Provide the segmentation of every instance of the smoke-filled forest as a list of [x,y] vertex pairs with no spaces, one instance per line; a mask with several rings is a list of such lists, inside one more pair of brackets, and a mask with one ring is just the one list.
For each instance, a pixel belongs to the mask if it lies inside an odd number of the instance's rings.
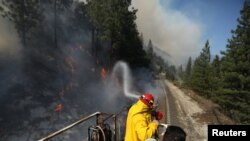
[[[89,114],[97,111],[118,112],[131,101],[122,94],[118,78],[111,85],[109,81],[113,68],[118,61],[126,62],[132,71],[133,80],[131,84],[136,91],[143,92],[154,89],[153,79],[157,79],[158,73],[165,73],[167,79],[174,81],[177,85],[191,89],[203,96],[219,104],[225,113],[240,124],[250,124],[250,118],[250,35],[250,4],[248,0],[243,5],[236,29],[232,29],[232,38],[228,39],[227,50],[211,59],[209,40],[206,42],[197,58],[188,57],[186,66],[175,66],[160,56],[168,55],[154,46],[151,41],[144,46],[143,35],[139,34],[135,21],[137,9],[131,8],[131,0],[88,0],[84,2],[71,0],[1,0],[0,9],[2,23],[6,28],[6,39],[0,41],[0,118],[0,140],[35,140],[79,118],[80,115]],[[116,97],[111,93],[117,93]],[[117,74],[119,78],[121,74]]]
[[149,60],[143,48],[142,40],[140,37],[135,24],[136,15],[136,10],[132,9],[128,10],[131,3],[130,1],[102,0],[91,0],[86,3],[69,0],[2,0],[0,9],[2,17],[1,21],[5,21],[5,24],[12,30],[6,31],[14,33],[9,35],[6,47],[2,47],[0,58],[0,73],[1,77],[0,84],[0,102],[1,108],[0,113],[0,138],[4,140],[33,140],[51,132],[58,128],[59,123],[67,124],[85,114],[90,114],[97,111],[110,112],[118,112],[122,107],[126,105],[126,100],[122,95],[112,96],[111,93],[122,93],[107,84],[107,75],[111,73],[114,66],[117,61],[124,61],[137,72],[141,68],[149,67]]

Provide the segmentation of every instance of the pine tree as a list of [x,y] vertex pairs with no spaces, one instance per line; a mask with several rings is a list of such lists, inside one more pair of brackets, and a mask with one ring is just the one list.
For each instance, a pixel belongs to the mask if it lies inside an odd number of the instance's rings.
[[215,85],[217,85],[217,87],[220,86],[219,82],[220,84],[221,74],[221,61],[218,55],[217,54],[211,64],[212,68],[213,72],[212,70],[214,82],[212,83]]
[[191,75],[191,79],[190,81],[191,85],[194,89],[195,90],[201,93],[206,96],[209,96],[209,92],[210,92],[212,88],[211,85],[211,74],[210,57],[211,59],[210,51],[210,47],[209,42],[208,40],[205,44],[205,45],[202,50],[202,51],[196,60],[195,60],[193,68]]
[[238,20],[238,24],[236,29],[232,31],[232,37],[228,41],[228,43],[226,51],[222,52],[223,57],[222,66],[223,94],[222,92],[221,97],[223,97],[223,104],[227,109],[231,116],[239,122],[244,123],[250,123],[250,2],[246,0],[240,13],[241,17]]
[[153,49],[153,44],[151,40],[150,39],[147,47],[147,52],[149,59],[152,59],[153,57],[154,52]]
[[220,77],[221,68],[221,64],[220,59],[218,55],[216,55],[211,65],[212,65],[212,67],[214,71],[212,72],[214,72],[214,76],[216,77]]
[[[108,44],[109,48],[109,53],[111,64],[118,60],[122,60],[126,61],[132,65],[136,66],[137,65],[148,65],[148,59],[146,53],[143,49],[143,44],[138,32],[135,21],[136,17],[136,12],[138,11],[131,7],[131,1],[123,0],[118,1],[116,0],[88,0],[87,11],[88,17],[89,17],[94,29],[95,37],[97,40],[95,44],[102,42]],[[95,50],[100,50],[102,46],[101,45]],[[105,57],[105,61],[107,55]]]
[[191,56],[190,56],[187,63],[185,71],[185,81],[188,82],[189,82],[190,74],[191,76],[192,64],[192,60]]
[[182,80],[184,76],[183,66],[181,65],[180,65],[177,70],[177,79],[182,82]]

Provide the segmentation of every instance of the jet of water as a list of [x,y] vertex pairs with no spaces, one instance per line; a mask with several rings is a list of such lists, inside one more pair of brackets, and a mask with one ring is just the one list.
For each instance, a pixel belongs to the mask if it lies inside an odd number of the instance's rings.
[[125,62],[121,61],[120,61],[116,63],[113,69],[113,71],[112,75],[116,75],[114,74],[118,73],[119,70],[121,70],[123,82],[123,91],[126,97],[134,98],[138,99],[139,97],[139,96],[131,92],[131,78],[130,71],[128,66]]

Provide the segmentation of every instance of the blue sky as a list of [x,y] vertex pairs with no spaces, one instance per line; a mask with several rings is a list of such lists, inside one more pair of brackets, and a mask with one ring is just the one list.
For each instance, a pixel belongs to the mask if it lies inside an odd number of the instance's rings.
[[240,16],[240,11],[242,8],[244,1],[245,0],[169,0],[160,0],[160,4],[162,5],[164,9],[168,9],[171,8],[172,10],[179,11],[189,18],[189,19],[202,25],[203,29],[201,36],[201,42],[204,42],[208,39],[210,43],[212,56],[216,54],[220,55],[220,51],[226,49],[227,39],[231,38],[231,30],[235,29],[237,25],[237,20]]

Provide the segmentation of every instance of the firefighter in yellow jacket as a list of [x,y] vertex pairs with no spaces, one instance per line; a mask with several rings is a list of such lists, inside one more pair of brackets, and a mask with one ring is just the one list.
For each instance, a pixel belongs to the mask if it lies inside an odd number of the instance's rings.
[[153,98],[152,94],[146,93],[144,94],[143,94],[135,104],[130,108],[127,116],[126,127],[125,141],[144,141],[149,138],[152,138],[158,127],[159,122],[157,121],[159,120],[153,120],[151,113],[153,108],[154,100],[154,96]]

